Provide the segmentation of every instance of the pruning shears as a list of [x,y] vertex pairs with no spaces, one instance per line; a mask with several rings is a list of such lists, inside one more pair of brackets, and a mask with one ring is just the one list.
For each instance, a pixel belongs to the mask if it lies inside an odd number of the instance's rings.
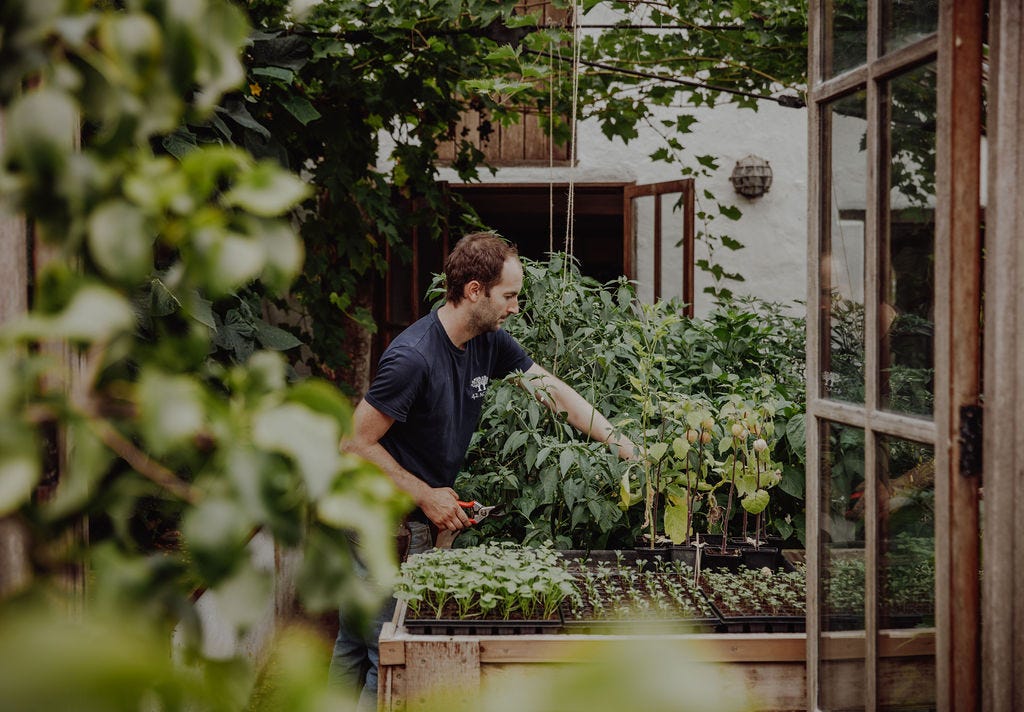
[[491,515],[498,505],[485,506],[477,501],[457,501],[458,505],[464,509],[469,517],[469,524],[474,525]]
[[[475,525],[479,523],[489,516],[500,516],[497,511],[499,505],[484,506],[479,501],[457,501],[457,504],[465,510],[468,517],[470,525]],[[455,539],[463,530],[443,530],[439,531],[435,539],[435,546],[438,548],[450,548]]]

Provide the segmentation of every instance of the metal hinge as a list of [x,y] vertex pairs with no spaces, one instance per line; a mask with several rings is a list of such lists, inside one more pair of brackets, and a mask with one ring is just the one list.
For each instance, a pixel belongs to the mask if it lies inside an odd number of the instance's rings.
[[966,477],[974,477],[980,475],[982,471],[982,453],[983,449],[982,436],[983,410],[981,405],[962,405],[960,409],[959,436],[960,474]]

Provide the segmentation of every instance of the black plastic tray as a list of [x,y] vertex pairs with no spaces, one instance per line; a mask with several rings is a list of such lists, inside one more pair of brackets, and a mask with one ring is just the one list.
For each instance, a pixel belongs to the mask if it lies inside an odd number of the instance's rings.
[[560,632],[563,626],[562,619],[532,620],[482,620],[415,618],[407,618],[403,621],[406,632],[415,635],[519,635],[548,634]]

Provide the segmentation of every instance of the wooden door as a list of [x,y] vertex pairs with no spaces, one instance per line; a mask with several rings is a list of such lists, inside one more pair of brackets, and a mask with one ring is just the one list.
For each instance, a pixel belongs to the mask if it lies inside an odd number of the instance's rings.
[[[810,6],[808,391],[808,709],[977,709],[979,701],[979,568],[978,471],[971,454],[979,449],[981,335],[980,146],[984,4],[979,0],[943,0],[938,3],[895,3],[888,0],[818,1]],[[915,659],[915,676],[893,674],[908,655]]]

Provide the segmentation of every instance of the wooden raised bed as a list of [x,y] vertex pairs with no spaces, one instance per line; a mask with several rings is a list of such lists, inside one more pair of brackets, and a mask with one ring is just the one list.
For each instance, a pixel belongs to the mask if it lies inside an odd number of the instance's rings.
[[[590,653],[595,642],[614,645],[619,641],[642,641],[648,636],[558,634],[534,635],[412,635],[404,627],[405,606],[399,603],[394,620],[383,628],[380,640],[379,705],[385,712],[417,712],[455,707],[461,709],[479,708],[482,691],[490,681],[513,679],[527,685],[540,666],[578,662]],[[804,633],[697,633],[649,636],[678,649],[678,663],[711,663],[723,684],[747,690],[754,702],[753,710],[774,711],[807,709],[806,637]],[[882,631],[878,645],[882,664],[879,683],[888,691],[886,704],[933,706],[935,702],[935,629]],[[863,675],[864,631],[826,633],[827,641],[822,647],[829,659],[822,667],[832,708],[863,706]],[[440,682],[445,686],[445,698],[440,707],[434,693]]]

